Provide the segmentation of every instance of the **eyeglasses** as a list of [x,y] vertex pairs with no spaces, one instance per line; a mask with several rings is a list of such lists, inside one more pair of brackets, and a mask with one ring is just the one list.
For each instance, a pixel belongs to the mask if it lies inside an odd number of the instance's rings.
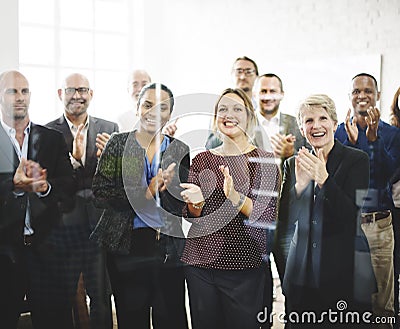
[[87,95],[90,89],[86,87],[81,87],[77,88],[71,87],[67,87],[69,88],[65,88],[65,94],[68,95],[73,95],[77,92],[76,91],[81,95]]
[[239,76],[243,74],[244,72],[245,76],[252,76],[255,72],[255,70],[254,69],[246,68],[248,69],[237,68],[239,69],[234,69],[234,74],[237,76]]

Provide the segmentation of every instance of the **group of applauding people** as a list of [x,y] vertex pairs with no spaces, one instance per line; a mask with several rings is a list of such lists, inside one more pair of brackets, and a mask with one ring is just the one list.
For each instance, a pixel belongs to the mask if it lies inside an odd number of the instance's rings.
[[[191,147],[178,138],[179,127],[170,121],[175,104],[173,92],[164,84],[152,82],[146,71],[134,71],[129,89],[136,106],[130,118],[124,116],[123,121],[135,120],[119,133],[118,124],[91,116],[87,111],[94,93],[85,75],[74,73],[65,78],[57,94],[65,109],[61,117],[43,126],[32,123],[29,118],[30,89],[27,78],[16,70],[0,74],[0,268],[0,323],[7,328],[16,328],[25,298],[28,303],[34,329],[85,327],[79,313],[79,285],[90,298],[90,328],[112,328],[111,294],[115,302],[118,328],[188,328],[188,312],[193,329],[271,328],[273,319],[273,287],[271,254],[277,267],[285,298],[285,328],[341,328],[360,327],[377,328],[372,319],[395,318],[398,312],[398,289],[399,264],[396,240],[399,231],[400,173],[399,88],[392,105],[391,126],[383,121],[376,104],[380,96],[376,79],[368,73],[360,73],[351,80],[349,96],[352,106],[343,123],[339,124],[334,101],[326,94],[312,94],[301,101],[294,116],[282,113],[279,105],[284,96],[282,80],[274,73],[259,75],[256,63],[248,57],[239,57],[231,67],[235,85],[220,92],[214,107],[210,131],[204,150],[191,157]],[[360,321],[344,317],[340,322],[323,315],[330,311],[357,312]],[[185,304],[185,281],[189,299],[189,310]],[[370,323],[361,316],[367,312],[372,313]],[[393,328],[393,324],[382,322],[381,328]],[[301,316],[312,311],[316,318]],[[186,234],[184,221],[191,224]]]

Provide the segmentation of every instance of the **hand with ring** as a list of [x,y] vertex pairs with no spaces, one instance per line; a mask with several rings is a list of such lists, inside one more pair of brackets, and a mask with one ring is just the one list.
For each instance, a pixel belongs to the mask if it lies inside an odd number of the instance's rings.
[[380,117],[380,113],[378,109],[376,108],[370,107],[367,111],[368,115],[365,117],[365,121],[367,124],[366,136],[369,141],[372,142],[376,141],[377,137],[378,126]]

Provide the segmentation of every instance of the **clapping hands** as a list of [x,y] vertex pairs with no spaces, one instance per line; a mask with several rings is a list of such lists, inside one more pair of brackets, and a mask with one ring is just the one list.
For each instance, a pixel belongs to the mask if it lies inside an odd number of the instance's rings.
[[31,160],[26,160],[25,158],[21,158],[19,165],[14,175],[13,182],[16,190],[27,192],[38,192],[42,193],[47,191],[49,186],[47,180],[47,170],[42,168],[38,163]]

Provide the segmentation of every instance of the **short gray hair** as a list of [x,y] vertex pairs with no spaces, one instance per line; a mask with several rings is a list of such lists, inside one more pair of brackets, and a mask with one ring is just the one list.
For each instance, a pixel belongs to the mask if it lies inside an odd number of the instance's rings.
[[338,122],[335,103],[330,97],[324,94],[314,94],[309,96],[300,103],[298,107],[297,116],[297,122],[299,127],[301,127],[302,121],[301,122],[302,113],[304,109],[308,109],[316,107],[321,107],[325,109],[332,120],[336,123]]

